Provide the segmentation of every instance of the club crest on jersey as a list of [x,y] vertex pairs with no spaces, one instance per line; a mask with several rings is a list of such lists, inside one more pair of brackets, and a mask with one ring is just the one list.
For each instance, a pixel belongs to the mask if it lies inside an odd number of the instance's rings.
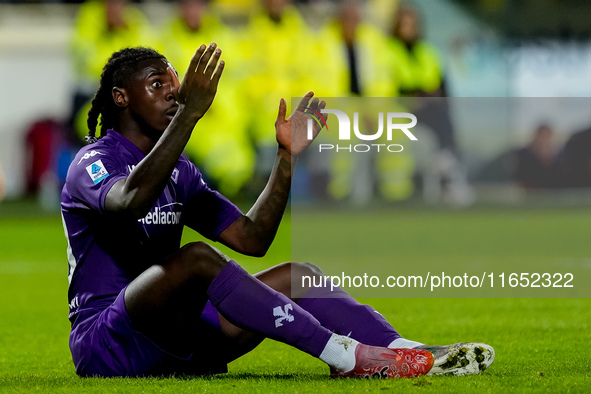
[[[174,169],[171,176],[171,180],[174,181],[175,184],[178,183],[179,171],[177,168],[174,168]],[[128,165],[127,168],[128,168],[128,172],[130,173],[135,169],[136,165]]]
[[98,154],[100,155],[104,155],[103,153],[93,150],[92,151],[85,153],[81,158],[77,164],[78,165],[84,160],[93,157]]
[[273,316],[278,317],[275,321],[275,324],[276,328],[283,326],[283,321],[292,322],[294,321],[294,316],[289,313],[293,308],[292,304],[286,304],[283,308],[280,306],[275,307],[273,310]]
[[177,168],[175,168],[172,173],[171,178],[174,182],[175,184],[178,183],[179,171]]
[[100,159],[86,167],[86,170],[93,181],[95,185],[110,175]]

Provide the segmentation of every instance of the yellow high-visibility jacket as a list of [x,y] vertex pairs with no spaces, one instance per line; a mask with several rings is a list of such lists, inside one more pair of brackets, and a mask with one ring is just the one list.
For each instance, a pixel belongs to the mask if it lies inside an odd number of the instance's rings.
[[[395,90],[396,80],[391,64],[391,55],[387,49],[387,39],[380,30],[368,24],[364,23],[357,28],[355,49],[357,56],[358,74],[363,96],[370,97],[390,97]],[[320,95],[336,97],[345,97],[350,96],[350,73],[346,46],[342,38],[341,29],[338,21],[332,21],[321,30],[318,49],[317,60],[322,64],[322,68],[317,69],[316,76],[318,82],[321,87],[319,91]]]
[[133,46],[149,46],[151,42],[148,21],[139,9],[132,6],[127,6],[124,11],[124,18],[127,28],[117,28],[113,30],[108,29],[106,17],[106,7],[104,1],[90,0],[80,6],[78,11],[73,29],[70,49],[74,67],[76,84],[98,87],[101,73],[104,66],[112,53],[123,48]]
[[200,45],[215,42],[222,51],[222,59],[226,64],[213,104],[197,125],[186,147],[186,152],[204,171],[207,175],[215,181],[220,192],[230,197],[236,194],[253,175],[255,160],[254,150],[247,132],[248,113],[236,87],[239,83],[236,75],[241,73],[240,51],[235,33],[213,15],[203,16],[200,28],[196,31],[190,30],[180,16],[174,17],[164,24],[160,34],[158,47],[179,73],[179,78],[182,79],[195,52]]
[[425,41],[419,41],[413,45],[412,51],[408,49],[404,43],[397,39],[393,38],[389,40],[389,48],[391,52],[392,60],[392,66],[399,82],[398,90],[400,94],[404,95],[414,90],[422,90],[429,93],[435,92],[442,85],[442,70],[440,58],[435,48]]
[[241,33],[243,38],[241,46],[245,69],[242,89],[246,101],[250,106],[251,122],[251,132],[257,145],[262,146],[273,146],[275,142],[274,123],[276,119],[280,98],[285,98],[289,108],[292,96],[296,98],[303,96],[308,90],[314,89],[312,72],[318,60],[313,58],[314,48],[313,36],[309,28],[295,8],[289,7],[284,10],[280,23],[275,23],[265,14],[260,14],[253,17],[245,30]]

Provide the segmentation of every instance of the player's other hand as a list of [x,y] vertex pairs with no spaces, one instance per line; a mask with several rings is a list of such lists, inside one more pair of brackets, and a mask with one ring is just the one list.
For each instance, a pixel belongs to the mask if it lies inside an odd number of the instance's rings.
[[224,61],[218,62],[221,55],[221,51],[214,42],[208,46],[202,44],[197,50],[191,61],[182,83],[180,83],[174,71],[169,66],[168,71],[173,79],[173,93],[179,104],[184,105],[186,110],[200,118],[204,115],[211,105],[216,94],[219,81],[225,65]]
[[[318,98],[314,98],[310,104],[310,99],[314,96],[314,92],[308,92],[301,100],[296,110],[286,119],[287,106],[285,100],[281,98],[278,116],[275,124],[277,141],[280,148],[284,149],[292,156],[297,156],[307,148],[317,136],[321,129],[321,124],[326,121],[328,115],[320,115],[320,110],[325,108],[326,104],[324,101],[320,102]],[[313,130],[312,135],[312,139],[309,139],[308,132],[308,119],[312,119]]]

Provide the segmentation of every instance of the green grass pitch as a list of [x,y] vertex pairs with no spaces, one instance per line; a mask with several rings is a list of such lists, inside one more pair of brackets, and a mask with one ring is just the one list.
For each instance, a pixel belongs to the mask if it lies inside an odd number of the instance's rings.
[[[66,243],[59,217],[5,216],[0,216],[0,392],[245,392],[249,393],[290,392],[398,392],[406,391],[429,392],[591,392],[591,301],[587,299],[401,299],[364,299],[384,314],[404,336],[433,344],[443,344],[466,340],[485,341],[495,347],[497,358],[491,368],[480,375],[468,377],[424,377],[412,380],[369,381],[361,380],[332,380],[328,378],[328,368],[321,362],[288,346],[268,340],[248,355],[230,364],[228,374],[210,377],[125,379],[80,379],[75,374],[68,347]],[[591,226],[591,212],[586,210],[546,211],[515,211],[507,213],[513,219],[535,218],[530,234],[523,234],[523,227],[514,227],[523,243],[533,242],[539,235],[536,229],[551,227],[558,233],[575,231],[585,241],[569,244],[553,252],[566,258],[591,259],[588,237]],[[264,260],[235,257],[252,273],[289,258],[289,218],[285,219],[276,242]],[[470,211],[463,213],[437,212],[437,224],[452,231],[469,223],[484,228],[499,218],[499,212]],[[398,218],[398,223],[430,229],[430,214],[399,211],[387,213]],[[408,254],[421,240],[399,239]],[[429,249],[421,247],[421,258],[429,258]],[[501,258],[490,249],[490,259]],[[195,239],[194,234],[187,234],[185,240]],[[432,257],[441,259],[441,253]]]

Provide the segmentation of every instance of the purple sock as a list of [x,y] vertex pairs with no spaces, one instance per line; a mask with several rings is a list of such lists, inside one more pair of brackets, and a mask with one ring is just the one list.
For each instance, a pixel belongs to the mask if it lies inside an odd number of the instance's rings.
[[328,329],[324,328],[317,319],[284,295],[272,289],[252,276],[234,261],[230,261],[214,279],[211,283],[207,293],[211,302],[225,318],[238,326],[261,333],[267,337],[289,344],[315,357],[321,354],[332,334]]
[[350,296],[339,287],[335,287],[333,291],[324,287],[312,287],[306,294],[306,298],[301,298],[299,304],[304,309],[314,316],[326,328],[338,334],[350,337],[366,345],[387,347],[393,340],[402,337],[383,316],[370,306],[361,304]]

